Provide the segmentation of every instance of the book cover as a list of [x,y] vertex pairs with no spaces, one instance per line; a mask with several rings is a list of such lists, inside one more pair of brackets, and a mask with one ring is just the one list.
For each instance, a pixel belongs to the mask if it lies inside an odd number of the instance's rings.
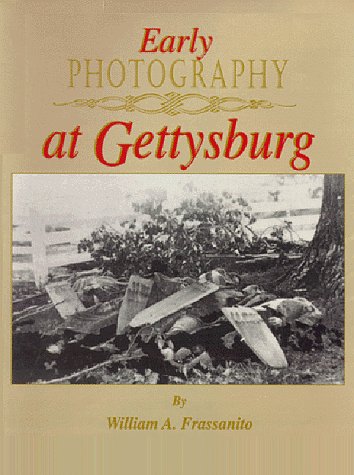
[[189,2],[53,1],[3,2],[1,6],[1,276],[1,311],[2,458],[4,474],[16,475],[149,473],[332,474],[349,475],[353,470],[353,324],[351,316],[352,262],[352,149],[354,48],[352,38],[354,11],[350,2]]

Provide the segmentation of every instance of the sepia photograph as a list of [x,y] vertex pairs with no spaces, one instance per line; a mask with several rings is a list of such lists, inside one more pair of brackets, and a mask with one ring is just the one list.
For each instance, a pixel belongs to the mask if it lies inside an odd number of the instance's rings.
[[319,385],[344,384],[344,174],[177,174],[13,174],[12,192],[12,384],[164,384]]

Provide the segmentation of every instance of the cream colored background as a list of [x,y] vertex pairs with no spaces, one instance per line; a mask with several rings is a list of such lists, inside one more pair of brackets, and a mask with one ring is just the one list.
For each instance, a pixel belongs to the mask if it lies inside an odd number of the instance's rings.
[[[1,80],[3,111],[1,122],[1,170],[2,270],[1,364],[4,406],[4,474],[9,475],[116,474],[121,473],[154,474],[333,474],[348,475],[353,472],[353,436],[354,354],[353,296],[353,141],[354,96],[352,88],[354,71],[353,40],[354,13],[351,3],[343,1],[283,2],[246,1],[214,3],[116,2],[51,1],[7,2],[1,4]],[[309,173],[346,173],[346,381],[344,386],[175,386],[19,386],[10,384],[11,300],[11,174],[21,172],[40,173],[145,173],[150,172],[179,173],[176,162],[128,160],[127,164],[112,170],[98,163],[93,154],[94,137],[103,124],[112,120],[133,120],[135,131],[158,130],[165,124],[180,125],[192,130],[225,129],[228,117],[239,117],[243,129],[264,131],[305,130],[317,134],[309,153],[312,161]],[[66,58],[138,58],[143,27],[162,27],[164,34],[187,34],[196,26],[214,37],[214,43],[205,60],[229,58],[289,59],[282,90],[241,89],[230,93],[249,99],[267,99],[280,103],[297,103],[295,109],[248,110],[237,113],[206,114],[194,117],[147,116],[90,109],[55,108],[52,101],[136,93],[130,90],[68,89]],[[175,415],[201,418],[226,419],[240,416],[254,420],[253,431],[245,433],[148,433],[108,431],[105,418],[109,415],[130,415],[154,419]],[[277,162],[255,162],[242,158],[235,162],[220,159],[210,162],[194,161],[189,173],[287,173],[291,170],[285,157]],[[76,160],[46,160],[40,155],[44,138],[53,130],[72,130],[78,123],[85,133]],[[185,410],[171,408],[174,393],[189,398]],[[231,91],[205,90],[204,94],[227,94]]]

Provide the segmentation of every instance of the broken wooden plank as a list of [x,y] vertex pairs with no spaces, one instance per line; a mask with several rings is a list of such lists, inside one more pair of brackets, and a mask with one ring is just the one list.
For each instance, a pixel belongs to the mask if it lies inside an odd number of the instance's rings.
[[63,320],[52,303],[41,307],[38,307],[27,313],[27,316],[24,312],[20,317],[16,317],[13,322],[13,333],[38,333],[42,335],[59,335],[63,330]]
[[35,317],[45,312],[54,308],[54,304],[50,303],[52,304],[48,304],[41,306],[32,306],[27,309],[20,312],[13,312],[13,324],[17,324],[27,319],[28,318]]
[[27,296],[23,298],[17,299],[13,301],[12,306],[13,312],[19,312],[26,309],[30,306],[38,305],[42,305],[48,302],[48,297],[46,293],[44,292],[41,292]]
[[153,280],[143,278],[138,275],[131,275],[119,313],[117,325],[117,335],[123,334],[131,321],[141,310],[145,309],[149,299],[154,282]]
[[92,307],[85,309],[84,311],[78,312],[71,316],[66,321],[65,328],[76,332],[89,334],[99,334],[101,329],[111,325],[116,324],[117,320],[118,312],[122,302],[122,298],[119,297],[107,302],[100,303]]
[[46,284],[45,288],[51,300],[55,306],[60,315],[64,320],[78,312],[86,310],[84,306],[76,294],[67,282],[55,282],[57,283]]
[[166,298],[171,295],[180,290],[182,286],[182,282],[180,278],[173,278],[166,276],[159,272],[155,272],[153,277],[154,283],[146,308]]
[[131,320],[130,325],[132,327],[139,327],[144,325],[153,324],[164,318],[169,316],[190,305],[200,300],[210,294],[216,292],[219,288],[219,286],[211,282],[201,283],[198,282],[184,288],[161,301],[143,310],[139,313]]
[[238,332],[246,343],[263,363],[275,368],[284,368],[288,366],[286,358],[276,338],[256,310],[248,307],[233,307],[231,308],[222,308],[222,312]]

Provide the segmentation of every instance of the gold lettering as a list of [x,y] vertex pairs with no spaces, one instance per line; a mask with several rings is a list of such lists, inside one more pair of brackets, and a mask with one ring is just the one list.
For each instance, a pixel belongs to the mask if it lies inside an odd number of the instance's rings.
[[[162,84],[164,83],[166,75],[165,67],[163,62],[157,59],[152,61],[149,63],[148,70],[148,80],[151,86],[156,88],[161,87]],[[161,77],[160,82],[156,83],[153,82],[152,75],[152,68],[154,64],[159,64],[161,68]]]
[[86,67],[86,83],[85,87],[91,87],[90,84],[90,75],[94,75],[98,76],[98,86],[96,87],[102,87],[102,68],[103,60],[99,59],[96,60],[98,64],[98,71],[90,71],[90,64],[91,60],[89,59],[85,59]]
[[[121,86],[125,80],[125,74],[126,76],[124,64],[118,59],[114,59],[109,63],[107,71],[107,77],[109,82],[111,86],[117,88]],[[121,78],[120,82],[116,84],[112,82],[111,71],[112,67],[114,63],[118,63],[120,65],[121,69]]]
[[277,88],[283,88],[282,81],[282,75],[286,66],[288,62],[288,60],[282,60],[283,64],[282,68],[280,69],[278,65],[278,60],[272,60],[272,62],[277,72]]
[[214,88],[214,82],[220,80],[221,82],[221,88],[226,88],[226,85],[221,66],[219,59],[216,64],[212,80],[211,88]]
[[[241,77],[243,75],[245,68],[244,62],[241,60],[233,60],[234,68],[234,72],[233,77],[234,75],[233,87],[236,88],[238,87],[237,82],[237,78]],[[239,65],[241,66],[241,70],[239,72],[238,68],[238,64]]]
[[193,83],[192,87],[198,87],[197,84],[197,77],[198,77],[202,85],[202,87],[206,88],[206,85],[202,76],[203,70],[203,64],[202,62],[197,60],[193,60]]
[[266,68],[267,60],[260,60],[262,64],[262,71],[260,72],[255,72],[254,70],[254,66],[255,60],[249,60],[250,68],[250,77],[249,88],[254,88],[253,77],[256,76],[261,76],[262,78],[262,84],[261,88],[265,88],[267,87],[267,83]]
[[177,83],[175,79],[175,67],[177,63],[183,63],[183,65],[185,65],[185,61],[183,60],[176,60],[171,64],[170,71],[170,78],[172,85],[178,88],[185,87],[186,80],[186,76],[181,76],[178,78],[182,80],[182,82],[181,83]]
[[[69,87],[74,87],[74,76],[78,76],[81,70],[81,64],[79,60],[75,59],[69,59],[70,65],[70,83]],[[75,64],[75,68],[74,70],[74,66]]]
[[145,64],[145,61],[142,59],[129,59],[128,62],[129,64],[132,63],[135,65],[134,70],[134,82],[133,87],[136,88],[140,87],[139,84],[139,63],[141,63]]

